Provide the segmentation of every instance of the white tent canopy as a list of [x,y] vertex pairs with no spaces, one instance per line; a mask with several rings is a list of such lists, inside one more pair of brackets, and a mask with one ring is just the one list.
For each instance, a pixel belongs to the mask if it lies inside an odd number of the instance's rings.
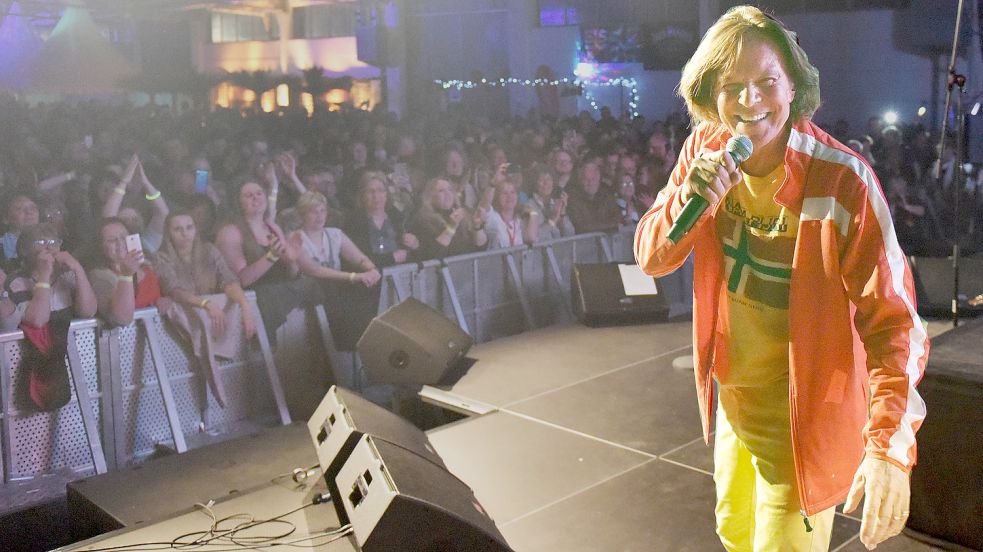
[[132,65],[101,32],[87,9],[68,6],[35,60],[27,92],[32,93],[86,95],[109,93],[121,91],[121,79],[136,73]]

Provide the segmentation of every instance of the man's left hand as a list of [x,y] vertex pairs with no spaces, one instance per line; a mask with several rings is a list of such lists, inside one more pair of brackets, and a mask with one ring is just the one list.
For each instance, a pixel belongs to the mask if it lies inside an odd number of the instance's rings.
[[873,550],[879,543],[898,534],[904,527],[909,514],[910,488],[909,475],[891,462],[867,456],[862,463],[855,476],[844,507],[844,513],[849,513],[856,509],[861,499],[866,495],[862,518],[860,537],[861,541],[869,550]]

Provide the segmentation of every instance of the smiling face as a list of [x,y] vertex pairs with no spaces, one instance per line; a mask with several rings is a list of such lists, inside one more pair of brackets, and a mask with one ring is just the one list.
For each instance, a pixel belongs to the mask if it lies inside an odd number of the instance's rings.
[[719,120],[735,135],[744,135],[750,138],[753,144],[753,154],[749,162],[754,166],[773,168],[783,161],[787,141],[788,123],[795,90],[779,53],[768,41],[754,34],[748,34],[744,40],[733,66],[719,77],[715,89],[715,98]]
[[499,212],[508,214],[513,213],[518,202],[518,193],[514,184],[506,181],[499,184],[496,190],[495,201],[496,206]]

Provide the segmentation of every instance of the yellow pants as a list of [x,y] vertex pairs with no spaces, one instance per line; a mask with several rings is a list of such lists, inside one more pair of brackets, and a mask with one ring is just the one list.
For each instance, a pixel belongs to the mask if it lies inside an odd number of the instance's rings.
[[830,508],[807,519],[812,530],[808,532],[800,508],[791,445],[787,378],[764,387],[742,387],[720,386],[714,453],[714,475],[717,497],[716,514],[717,532],[725,548],[731,552],[826,552],[829,547],[835,508]]

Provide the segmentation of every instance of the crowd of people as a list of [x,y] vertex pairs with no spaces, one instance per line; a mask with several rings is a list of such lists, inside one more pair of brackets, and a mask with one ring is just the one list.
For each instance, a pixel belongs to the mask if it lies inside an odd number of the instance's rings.
[[[235,319],[248,337],[256,331],[256,315],[248,309],[243,290],[254,289],[267,330],[272,333],[295,306],[325,303],[340,347],[350,349],[374,313],[381,268],[391,265],[550,240],[579,233],[633,228],[664,186],[689,128],[683,116],[673,115],[663,121],[617,118],[605,107],[596,118],[585,111],[574,117],[545,120],[533,116],[493,122],[453,105],[439,117],[399,119],[385,112],[284,110],[275,112],[159,108],[99,103],[29,105],[8,96],[0,98],[0,189],[3,232],[0,236],[0,330],[43,331],[52,317],[99,317],[111,324],[129,324],[135,309],[155,306],[188,334],[197,351],[214,364],[212,348]],[[905,246],[920,254],[936,243],[934,233],[944,233],[945,199],[926,184],[933,160],[931,139],[919,129],[878,128],[873,122],[864,137],[848,142],[866,156],[883,180]]]
[[[957,170],[955,159],[957,145],[952,138],[948,139],[940,170],[937,133],[928,132],[921,123],[903,124],[888,124],[880,117],[871,117],[862,132],[851,134],[849,124],[839,120],[832,131],[836,137],[862,155],[873,168],[878,176],[892,213],[898,240],[907,254],[922,256],[943,256],[949,251],[952,240],[958,239],[966,250],[975,251],[983,249],[980,231],[983,220],[983,200],[978,186],[983,183],[973,164],[964,162]],[[961,207],[958,216],[954,211],[956,185],[959,189]]]

